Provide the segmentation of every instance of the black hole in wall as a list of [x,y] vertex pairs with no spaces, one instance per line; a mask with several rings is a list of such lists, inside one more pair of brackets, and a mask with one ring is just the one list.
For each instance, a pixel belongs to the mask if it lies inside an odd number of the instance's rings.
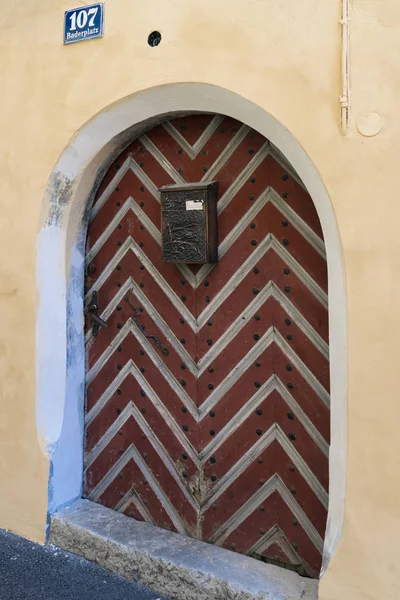
[[155,47],[159,45],[161,41],[162,37],[160,32],[158,31],[154,31],[148,35],[148,43],[151,47]]

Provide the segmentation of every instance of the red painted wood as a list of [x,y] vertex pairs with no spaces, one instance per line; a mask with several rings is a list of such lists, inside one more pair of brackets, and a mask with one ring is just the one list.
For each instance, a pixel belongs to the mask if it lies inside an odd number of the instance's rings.
[[[87,250],[92,269],[86,280],[87,303],[93,290],[98,291],[99,314],[109,324],[93,338],[87,317],[87,379],[85,469],[85,496],[135,518],[266,560],[302,566],[310,576],[318,576],[327,514],[329,422],[329,383],[327,289],[327,273],[321,229],[314,204],[298,178],[260,134],[230,118],[200,115],[184,117],[156,127],[129,145],[110,167],[97,193],[88,230]],[[162,263],[160,243],[160,210],[157,188],[175,181],[197,182],[210,174],[210,179],[219,181],[219,263],[205,274],[203,266],[188,266],[193,282],[175,265]]]

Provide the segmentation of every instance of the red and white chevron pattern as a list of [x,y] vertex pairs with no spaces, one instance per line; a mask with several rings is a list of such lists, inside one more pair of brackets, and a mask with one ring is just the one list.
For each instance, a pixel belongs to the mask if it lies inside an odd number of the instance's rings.
[[[110,167],[97,193],[88,230],[86,291],[88,303],[94,290],[98,291],[101,317],[110,325],[95,337],[87,329],[87,374],[85,491],[86,497],[141,520],[265,560],[300,566],[315,577],[320,569],[328,503],[329,373],[327,277],[324,243],[314,204],[299,179],[273,145],[251,128],[224,116],[194,115],[163,123],[133,142]],[[161,260],[160,207],[158,188],[168,183],[218,180],[219,264],[198,266],[163,264]]]

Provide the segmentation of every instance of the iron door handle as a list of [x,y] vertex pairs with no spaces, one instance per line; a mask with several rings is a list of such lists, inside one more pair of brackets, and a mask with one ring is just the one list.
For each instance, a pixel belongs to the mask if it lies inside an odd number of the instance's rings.
[[98,305],[98,292],[94,291],[90,302],[84,310],[85,314],[90,314],[92,333],[93,337],[96,337],[98,333],[100,327],[108,328],[108,324],[102,319],[98,315],[99,306]]
[[97,324],[99,327],[108,328],[108,324],[102,319],[95,314],[92,313],[91,318],[93,323]]

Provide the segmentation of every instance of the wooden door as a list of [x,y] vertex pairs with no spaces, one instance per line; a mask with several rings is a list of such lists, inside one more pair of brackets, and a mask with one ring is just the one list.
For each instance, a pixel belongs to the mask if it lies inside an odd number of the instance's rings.
[[[163,123],[132,142],[110,167],[97,193],[91,214],[87,242],[86,305],[90,304],[95,290],[99,316],[108,324],[94,336],[87,317],[87,375],[85,471],[85,496],[137,519],[268,561],[287,565],[317,577],[320,567],[328,504],[329,376],[327,275],[323,237],[314,204],[298,177],[270,142],[254,130],[230,118],[217,115],[192,115]],[[200,266],[162,264],[161,257],[159,188],[168,183],[218,181],[219,263]]]

